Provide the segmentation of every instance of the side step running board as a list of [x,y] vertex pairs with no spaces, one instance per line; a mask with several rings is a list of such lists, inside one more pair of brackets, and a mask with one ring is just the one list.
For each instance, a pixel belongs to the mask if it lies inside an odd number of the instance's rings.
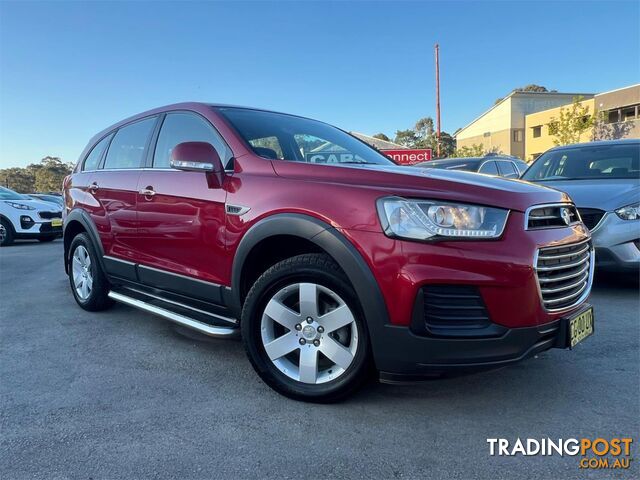
[[234,327],[225,327],[209,325],[180,314],[168,310],[145,302],[114,291],[110,291],[108,296],[116,301],[133,307],[162,317],[177,324],[194,330],[209,336],[219,338],[231,338],[239,335],[239,329]]

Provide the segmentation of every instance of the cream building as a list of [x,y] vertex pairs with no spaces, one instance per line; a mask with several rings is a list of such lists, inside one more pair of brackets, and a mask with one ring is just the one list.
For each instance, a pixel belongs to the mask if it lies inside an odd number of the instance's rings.
[[575,96],[581,96],[586,99],[593,98],[594,94],[584,93],[530,92],[523,92],[513,91],[469,124],[458,131],[454,134],[458,148],[482,144],[484,152],[493,151],[515,156],[525,159],[525,117],[530,114],[570,104]]
[[[587,130],[581,135],[580,142],[585,142],[593,140],[610,140],[624,138],[640,138],[640,84],[638,84],[595,95],[592,99],[582,100],[581,104],[588,106],[591,116],[595,111],[599,118],[594,129]],[[525,160],[530,162],[548,149],[554,146],[554,138],[549,131],[549,123],[554,118],[559,118],[561,108],[571,108],[570,102],[566,105],[526,115],[525,124]]]

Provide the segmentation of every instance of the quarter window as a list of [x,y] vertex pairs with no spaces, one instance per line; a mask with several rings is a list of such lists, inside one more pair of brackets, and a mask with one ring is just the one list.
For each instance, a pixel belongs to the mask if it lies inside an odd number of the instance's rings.
[[493,161],[486,161],[481,167],[479,171],[479,173],[481,173],[491,175],[498,175],[498,169],[496,163]]
[[499,168],[501,175],[507,178],[518,178],[519,175],[513,163],[509,161],[498,161]]
[[151,117],[123,127],[118,130],[113,139],[109,148],[105,162],[104,169],[130,169],[141,168],[143,164],[143,157],[147,142],[155,124],[156,117]]
[[83,171],[89,171],[97,169],[103,154],[108,145],[112,135],[108,135],[95,145],[89,154],[86,158],[83,165]]
[[205,142],[211,144],[215,148],[224,164],[232,157],[221,136],[215,130],[207,121],[196,115],[188,113],[169,113],[165,118],[158,139],[154,155],[153,168],[170,168],[171,151],[180,143],[187,142]]

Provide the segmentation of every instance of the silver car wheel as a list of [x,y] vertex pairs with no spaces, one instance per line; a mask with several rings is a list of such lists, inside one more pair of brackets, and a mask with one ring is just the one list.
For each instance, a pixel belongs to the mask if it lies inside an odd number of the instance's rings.
[[6,235],[6,230],[4,225],[0,224],[0,243],[4,242]]
[[91,260],[88,252],[84,246],[80,245],[74,251],[72,262],[72,271],[74,286],[76,293],[81,300],[87,300],[90,295],[92,289],[93,279]]
[[291,379],[308,384],[319,384],[328,382],[341,376],[353,362],[358,346],[358,328],[354,316],[345,301],[337,294],[330,289],[313,283],[300,283],[285,287],[275,294],[266,305],[261,322],[261,337],[265,352],[277,369]]

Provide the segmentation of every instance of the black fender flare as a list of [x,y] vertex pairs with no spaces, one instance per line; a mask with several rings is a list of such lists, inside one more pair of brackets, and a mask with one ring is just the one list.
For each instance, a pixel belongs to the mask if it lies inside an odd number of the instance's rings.
[[94,222],[86,211],[79,209],[75,209],[68,213],[65,219],[63,229],[64,257],[65,272],[68,273],[69,257],[69,247],[70,243],[67,239],[68,234],[67,229],[70,224],[75,221],[80,223],[90,238],[98,254],[98,260],[103,271],[106,271],[103,259],[104,255],[104,249],[97,229]]
[[375,358],[383,338],[384,326],[389,323],[387,308],[378,284],[369,266],[355,247],[339,230],[316,218],[301,214],[286,213],[273,215],[259,221],[246,232],[239,245],[232,265],[232,287],[231,291],[233,307],[237,312],[241,312],[241,277],[244,263],[254,246],[270,236],[281,235],[298,236],[315,244],[333,258],[346,274],[358,296],[368,326]]

